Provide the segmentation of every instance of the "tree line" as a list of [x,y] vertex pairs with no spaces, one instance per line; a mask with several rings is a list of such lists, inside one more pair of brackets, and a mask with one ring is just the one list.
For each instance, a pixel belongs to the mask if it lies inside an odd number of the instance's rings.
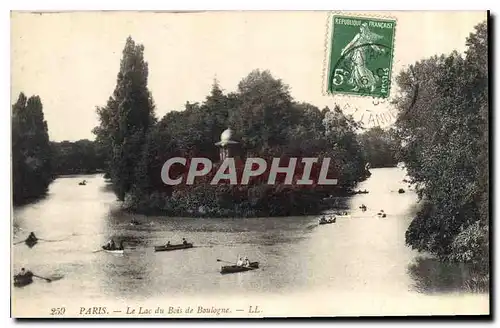
[[16,102],[12,107],[12,184],[13,204],[18,205],[23,204],[33,200],[43,195],[46,191],[53,178],[52,170],[51,151],[49,143],[48,129],[47,124],[44,118],[42,101],[39,96],[32,96],[28,98],[21,92]]
[[400,147],[400,142],[395,128],[383,129],[377,125],[365,131],[359,135],[359,139],[363,152],[364,157],[369,164],[371,168],[396,167],[400,159],[398,155]]
[[396,124],[396,130],[402,146],[399,151],[399,157],[404,163],[423,205],[406,232],[406,241],[413,249],[434,253],[444,260],[474,263],[475,269],[487,276],[489,264],[489,170],[488,153],[489,149],[488,90],[488,34],[487,23],[480,23],[466,40],[467,49],[464,55],[454,52],[448,55],[436,56],[419,61],[400,73],[396,79],[401,91],[395,102],[399,113]]
[[104,157],[102,153],[103,149],[99,148],[93,141],[87,140],[55,142],[49,140],[47,121],[44,119],[43,106],[40,97],[35,95],[28,98],[21,92],[17,100],[12,107],[12,146],[12,197],[14,205],[22,205],[40,198],[45,195],[50,184],[57,175],[96,173],[105,167]]
[[69,141],[55,142],[50,142],[51,150],[52,154],[53,172],[56,175],[91,174],[103,172],[106,165],[105,160],[106,157],[101,148],[93,141],[86,139],[82,139],[73,142]]

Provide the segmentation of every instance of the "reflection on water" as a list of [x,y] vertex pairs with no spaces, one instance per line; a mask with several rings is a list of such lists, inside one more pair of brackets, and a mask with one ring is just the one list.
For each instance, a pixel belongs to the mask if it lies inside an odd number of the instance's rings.
[[[333,293],[417,293],[423,291],[450,291],[463,286],[464,268],[448,266],[431,260],[419,258],[417,253],[405,246],[404,237],[406,229],[417,208],[415,192],[409,191],[399,195],[397,189],[404,187],[404,172],[397,168],[372,170],[372,176],[357,187],[370,192],[345,199],[350,218],[338,218],[335,224],[318,226],[318,217],[311,216],[280,218],[183,218],[149,217],[122,212],[112,192],[101,175],[95,175],[59,178],[52,183],[47,197],[37,203],[14,209],[14,242],[21,241],[33,230],[41,240],[32,250],[21,243],[13,246],[13,270],[25,267],[42,276],[60,275],[64,278],[49,285],[37,282],[22,289],[13,289],[14,297],[27,306],[35,299],[64,299],[69,296],[82,300],[153,299],[178,295],[234,295],[238,293],[264,295],[321,289]],[[260,261],[260,269],[249,272],[227,275],[220,275],[220,260],[234,262],[241,256],[248,256],[251,261]],[[195,244],[195,248],[170,252],[154,252],[154,246],[181,242],[182,237]],[[113,237],[116,242],[124,241],[125,254],[112,254],[101,251],[101,246]],[[382,208],[388,216],[383,218],[376,215]],[[87,180],[87,186],[77,185],[83,179]],[[368,208],[364,213],[359,207],[363,204]]]
[[460,263],[442,263],[436,259],[419,256],[408,267],[408,271],[414,282],[413,288],[419,292],[429,294],[435,294],[453,292],[464,290],[474,292],[485,292],[485,284],[482,277],[480,279],[471,266]]

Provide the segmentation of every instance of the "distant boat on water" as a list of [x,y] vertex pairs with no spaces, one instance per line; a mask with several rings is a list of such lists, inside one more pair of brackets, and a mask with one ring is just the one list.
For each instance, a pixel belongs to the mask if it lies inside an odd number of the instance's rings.
[[176,250],[192,248],[194,247],[192,243],[187,243],[185,244],[170,245],[154,246],[154,248],[155,252],[166,251],[172,251]]

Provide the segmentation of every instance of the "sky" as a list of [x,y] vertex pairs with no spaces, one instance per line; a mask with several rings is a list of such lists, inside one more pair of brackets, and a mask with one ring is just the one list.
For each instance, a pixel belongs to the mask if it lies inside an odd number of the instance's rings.
[[[104,106],[114,89],[125,40],[129,36],[145,46],[145,58],[149,65],[149,88],[156,104],[156,113],[160,118],[170,111],[183,109],[186,102],[201,102],[208,94],[215,77],[225,92],[235,91],[239,81],[254,69],[269,70],[272,75],[290,86],[291,93],[296,101],[305,101],[320,107],[349,104],[353,108],[362,108],[354,114],[356,118],[366,120],[368,116],[362,113],[367,110],[380,113],[392,111],[388,105],[378,104],[368,97],[339,96],[325,95],[325,60],[328,55],[329,13],[318,11],[296,12],[208,12],[186,13],[120,12],[89,12],[39,13],[13,12],[11,16],[11,103],[15,102],[20,92],[41,97],[50,137],[52,141],[94,139],[91,129],[99,124],[95,106]],[[486,12],[475,11],[463,12],[423,12],[400,11],[386,12],[352,13],[356,15],[385,16],[396,18],[393,72],[392,77],[410,64],[433,55],[465,50],[465,39],[473,30],[474,26],[486,19]]]

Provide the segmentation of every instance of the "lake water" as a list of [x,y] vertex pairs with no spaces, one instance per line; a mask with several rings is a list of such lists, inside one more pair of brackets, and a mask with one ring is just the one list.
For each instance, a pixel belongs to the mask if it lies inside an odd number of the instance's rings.
[[[297,307],[296,315],[311,313],[317,315],[427,313],[432,310],[453,311],[488,311],[488,295],[470,295],[459,289],[468,273],[461,267],[443,265],[408,248],[404,241],[405,231],[418,207],[416,194],[403,183],[405,172],[398,168],[372,169],[372,176],[357,187],[370,193],[352,196],[348,201],[351,218],[338,218],[335,224],[318,226],[318,217],[198,219],[190,218],[147,217],[123,212],[102,175],[64,177],[53,181],[46,199],[14,210],[14,243],[24,240],[32,230],[42,240],[31,249],[22,243],[12,246],[13,271],[25,267],[41,276],[62,278],[49,284],[40,279],[23,288],[12,288],[14,315],[48,315],[52,307],[69,306],[66,315],[78,315],[79,307],[105,305],[121,309],[128,304],[163,304],[172,300],[192,300],[209,299],[215,302],[222,300],[254,300],[260,304],[270,302],[266,313],[277,316],[290,310],[273,307],[272,301],[289,303],[289,308]],[[219,259],[234,262],[238,256],[248,256],[250,261],[260,261],[260,270],[221,276]],[[165,244],[169,239],[173,244],[181,242],[182,238],[194,243],[195,248],[170,252],[154,252],[153,246]],[[109,238],[125,241],[125,254],[119,255],[98,251]],[[376,213],[383,209],[387,215],[384,219]],[[358,207],[364,203],[369,210],[362,212]],[[77,185],[83,179],[87,180],[87,186]],[[398,194],[398,188],[405,188],[406,193]],[[131,225],[132,220],[138,221],[141,225]],[[323,299],[319,305],[313,302]]]

